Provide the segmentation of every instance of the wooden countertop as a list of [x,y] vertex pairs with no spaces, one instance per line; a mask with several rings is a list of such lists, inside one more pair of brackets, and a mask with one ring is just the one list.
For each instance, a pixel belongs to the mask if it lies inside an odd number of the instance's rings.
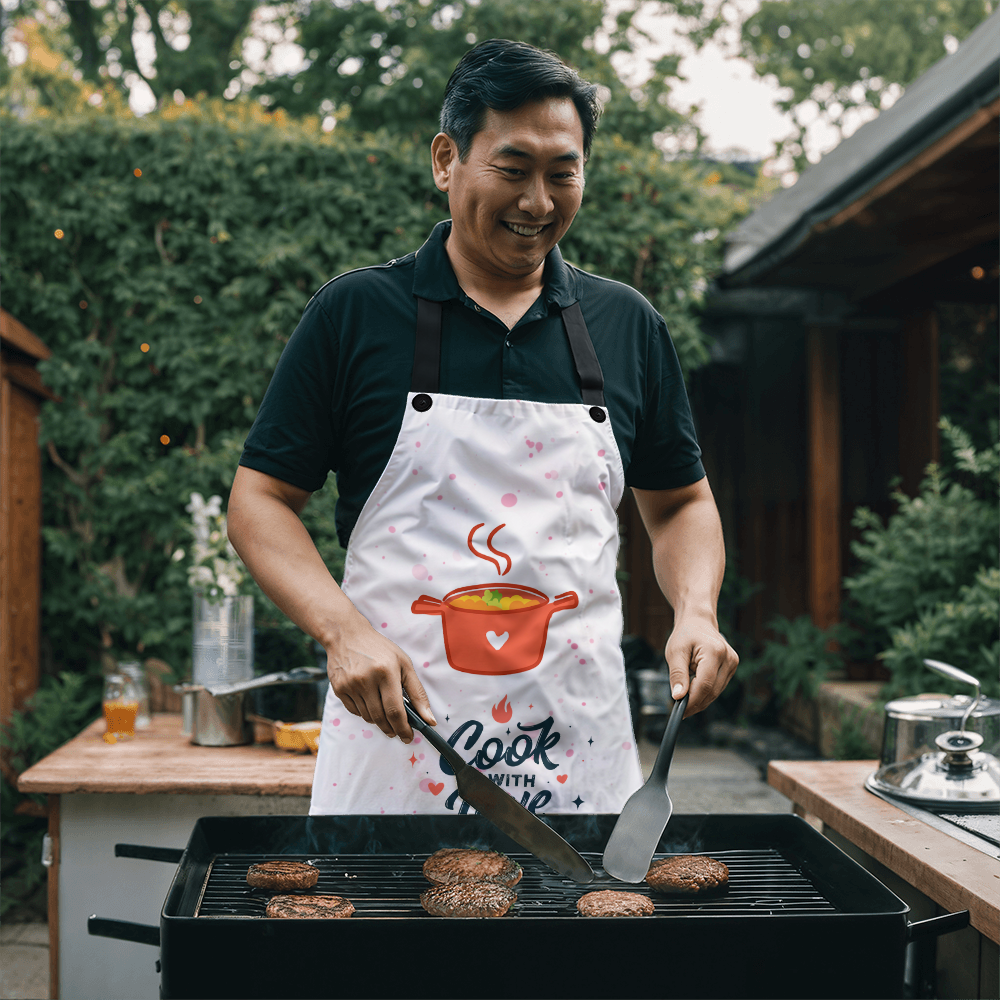
[[210,794],[310,796],[315,763],[314,755],[284,751],[268,743],[229,747],[203,747],[192,744],[188,736],[181,736],[181,714],[154,714],[151,728],[137,731],[135,739],[110,745],[103,740],[105,725],[103,718],[97,719],[80,734],[24,772],[17,785],[21,792],[57,794],[65,793]]
[[1000,942],[1000,868],[993,858],[913,817],[866,790],[863,782],[878,767],[878,761],[771,761],[768,772],[769,784],[937,903],[947,911],[969,910],[972,926],[995,942]]

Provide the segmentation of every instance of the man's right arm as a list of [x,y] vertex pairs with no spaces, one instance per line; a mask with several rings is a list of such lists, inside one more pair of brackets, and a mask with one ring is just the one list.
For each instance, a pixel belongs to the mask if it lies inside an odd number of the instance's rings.
[[299,516],[311,493],[246,466],[240,466],[234,479],[227,514],[229,538],[245,565],[266,594],[294,623],[324,646],[328,657],[328,673],[335,692],[349,710],[383,731],[388,737],[397,736],[409,743],[413,735],[403,706],[402,689],[409,695],[417,712],[430,724],[436,724],[423,688],[407,654],[374,629],[343,592],[329,572]]

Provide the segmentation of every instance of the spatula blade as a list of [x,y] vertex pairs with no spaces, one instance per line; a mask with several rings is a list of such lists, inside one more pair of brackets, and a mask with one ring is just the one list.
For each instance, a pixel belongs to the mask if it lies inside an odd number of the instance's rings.
[[603,859],[603,866],[608,873],[623,882],[638,883],[644,879],[663,832],[672,813],[672,804],[666,790],[647,783],[630,797],[622,811],[606,847]]
[[607,844],[603,858],[603,866],[608,873],[623,882],[637,883],[643,880],[673,809],[667,789],[667,777],[674,748],[689,697],[689,692],[673,703],[653,768],[645,784],[628,799],[618,819]]

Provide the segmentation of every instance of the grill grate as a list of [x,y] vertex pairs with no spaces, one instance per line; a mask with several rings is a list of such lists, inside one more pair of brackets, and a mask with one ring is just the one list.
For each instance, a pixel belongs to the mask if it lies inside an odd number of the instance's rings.
[[[606,888],[640,891],[654,900],[655,915],[702,914],[725,916],[830,913],[838,910],[793,863],[773,848],[711,852],[711,856],[725,863],[731,872],[728,891],[716,897],[667,897],[656,894],[645,883],[631,888],[605,874],[601,866],[601,854],[582,852],[597,874],[596,881],[583,887],[559,875],[525,853],[509,855],[523,866],[523,875],[515,890],[519,899],[510,912],[520,918],[578,916],[576,902],[585,892]],[[213,858],[195,915],[201,917],[263,917],[270,892],[249,887],[246,882],[247,867],[265,860],[308,861],[319,867],[317,887],[304,894],[337,895],[350,899],[355,907],[354,919],[427,917],[418,897],[429,885],[421,870],[427,854],[310,856],[302,855],[218,854]]]

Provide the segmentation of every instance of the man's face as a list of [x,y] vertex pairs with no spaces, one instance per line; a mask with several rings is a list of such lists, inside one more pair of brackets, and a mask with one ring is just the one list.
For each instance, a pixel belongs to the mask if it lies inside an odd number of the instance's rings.
[[435,184],[448,194],[453,226],[448,244],[449,254],[458,253],[466,264],[488,277],[515,279],[527,277],[542,267],[547,254],[567,231],[581,205],[584,183],[583,135],[581,121],[572,100],[565,98],[530,102],[510,112],[487,111],[483,128],[475,135],[465,162],[459,161],[456,144],[442,132],[431,146]]

